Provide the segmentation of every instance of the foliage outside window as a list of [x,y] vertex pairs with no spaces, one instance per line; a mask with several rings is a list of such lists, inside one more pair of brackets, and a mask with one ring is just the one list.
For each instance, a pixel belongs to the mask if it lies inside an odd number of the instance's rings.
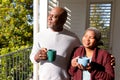
[[0,55],[20,49],[31,46],[33,39],[32,41],[33,36],[32,32],[33,30],[32,19],[33,11],[32,7],[33,8],[32,4],[33,4],[32,0],[0,0],[2,1],[0,5]]
[[[29,80],[29,78],[32,73],[32,65],[29,59],[29,55],[31,50],[31,47],[30,49],[26,49],[21,51],[20,49],[22,49],[28,47],[32,45],[32,41],[33,35],[32,33],[33,29],[32,21],[33,21],[32,17],[33,13],[33,8],[32,3],[33,5],[33,0],[1,0],[0,7],[0,80]],[[9,53],[11,54],[5,54],[8,53]],[[14,51],[18,50],[17,51],[17,52]],[[14,52],[12,53],[9,52]]]

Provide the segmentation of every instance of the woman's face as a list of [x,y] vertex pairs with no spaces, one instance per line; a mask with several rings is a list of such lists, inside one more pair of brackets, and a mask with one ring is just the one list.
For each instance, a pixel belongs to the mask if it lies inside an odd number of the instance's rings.
[[94,31],[90,30],[87,30],[84,35],[82,39],[82,43],[85,48],[93,49],[96,45],[96,42],[95,35]]

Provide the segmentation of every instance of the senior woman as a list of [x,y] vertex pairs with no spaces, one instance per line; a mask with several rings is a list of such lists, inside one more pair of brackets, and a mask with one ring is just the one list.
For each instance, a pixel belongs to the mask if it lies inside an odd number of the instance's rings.
[[[114,69],[112,65],[111,64],[111,56],[108,51],[98,48],[98,47],[101,43],[101,32],[97,29],[93,27],[91,27],[87,29],[84,34],[82,38],[82,42],[83,46],[80,46],[80,47],[75,50],[77,51],[75,51],[71,61],[71,65],[69,69],[69,73],[72,77],[73,80],[114,80]],[[77,60],[80,57],[85,57],[89,58],[89,62],[85,68],[81,63],[80,65],[77,61]]]

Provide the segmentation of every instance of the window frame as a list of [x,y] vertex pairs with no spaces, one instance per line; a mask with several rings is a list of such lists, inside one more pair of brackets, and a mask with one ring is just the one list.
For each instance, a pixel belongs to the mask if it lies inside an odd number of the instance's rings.
[[115,6],[114,2],[115,4],[114,0],[87,0],[87,7],[86,11],[87,9],[86,14],[86,25],[85,29],[87,29],[88,28],[90,23],[89,22],[90,13],[89,12],[90,8],[90,4],[94,4],[101,3],[105,4],[106,3],[110,3],[111,5],[111,12],[110,25],[110,36],[108,48],[109,47],[107,50],[110,52],[112,52],[112,46],[113,38],[113,34],[114,26],[113,28],[114,20],[113,22],[114,16],[114,4]]

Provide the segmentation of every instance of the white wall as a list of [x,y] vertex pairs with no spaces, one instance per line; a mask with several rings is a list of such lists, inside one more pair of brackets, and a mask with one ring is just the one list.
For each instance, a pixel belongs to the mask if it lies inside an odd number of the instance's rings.
[[114,80],[120,80],[120,0],[116,0],[115,3],[115,13],[114,17],[115,17],[113,21],[114,21],[113,30],[113,37],[112,50],[113,55],[114,54],[116,61],[115,73],[116,75],[115,74],[116,79]]
[[68,24],[70,30],[76,33],[80,38],[80,40],[82,36],[85,29],[86,23],[86,15],[85,17],[86,13],[86,0],[64,0],[66,1],[62,0],[59,0],[59,6],[65,7],[69,9],[69,11],[67,12],[69,12],[71,16],[69,16],[71,20],[69,20],[69,21],[71,25]]

